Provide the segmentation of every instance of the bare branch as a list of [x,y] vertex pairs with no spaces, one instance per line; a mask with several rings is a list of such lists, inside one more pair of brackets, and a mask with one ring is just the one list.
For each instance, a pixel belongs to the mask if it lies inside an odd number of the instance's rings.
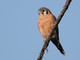
[[42,60],[43,56],[43,55],[49,44],[50,40],[50,38],[53,34],[53,32],[56,27],[56,25],[57,27],[65,13],[69,6],[72,0],[66,0],[66,2],[60,14],[61,15],[59,15],[57,20],[53,26],[53,27],[48,37],[45,41],[41,51],[37,59],[38,60]]

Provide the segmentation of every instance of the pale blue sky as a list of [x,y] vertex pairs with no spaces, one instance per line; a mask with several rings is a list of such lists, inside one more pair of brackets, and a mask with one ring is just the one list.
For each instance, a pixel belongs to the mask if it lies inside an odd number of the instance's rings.
[[[46,7],[50,9],[57,18],[66,0],[0,0],[0,60],[36,60],[39,54],[43,44],[43,39],[38,30],[37,21],[38,23],[38,12],[37,10],[41,7]],[[80,0],[73,0],[70,5],[69,9],[68,9],[59,25],[59,31],[60,41],[63,46],[66,53],[66,56],[63,56],[51,42],[50,43],[48,49],[49,50],[48,53],[45,53],[43,60],[79,60],[80,58],[80,12],[79,14],[80,8]]]

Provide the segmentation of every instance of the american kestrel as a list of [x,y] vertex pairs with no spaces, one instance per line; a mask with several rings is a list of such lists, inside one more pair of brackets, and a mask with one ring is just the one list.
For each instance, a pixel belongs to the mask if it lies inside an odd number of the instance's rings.
[[[53,25],[57,20],[55,17],[48,8],[43,7],[38,10],[39,15],[38,26],[40,32],[44,39],[45,40],[48,36],[51,30]],[[50,39],[51,41],[58,49],[64,56],[65,54],[65,52],[63,48],[60,43],[59,38],[58,26],[57,26],[54,31],[53,34],[53,35]]]

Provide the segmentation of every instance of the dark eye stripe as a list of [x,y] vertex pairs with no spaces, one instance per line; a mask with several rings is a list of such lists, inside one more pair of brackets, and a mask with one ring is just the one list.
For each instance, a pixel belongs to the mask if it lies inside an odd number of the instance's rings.
[[46,14],[48,14],[48,11],[46,11]]

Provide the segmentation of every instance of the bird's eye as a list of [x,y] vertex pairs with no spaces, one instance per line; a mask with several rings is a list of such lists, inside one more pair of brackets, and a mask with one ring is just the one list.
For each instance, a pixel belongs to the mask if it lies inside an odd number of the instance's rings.
[[45,11],[44,9],[43,12]]

